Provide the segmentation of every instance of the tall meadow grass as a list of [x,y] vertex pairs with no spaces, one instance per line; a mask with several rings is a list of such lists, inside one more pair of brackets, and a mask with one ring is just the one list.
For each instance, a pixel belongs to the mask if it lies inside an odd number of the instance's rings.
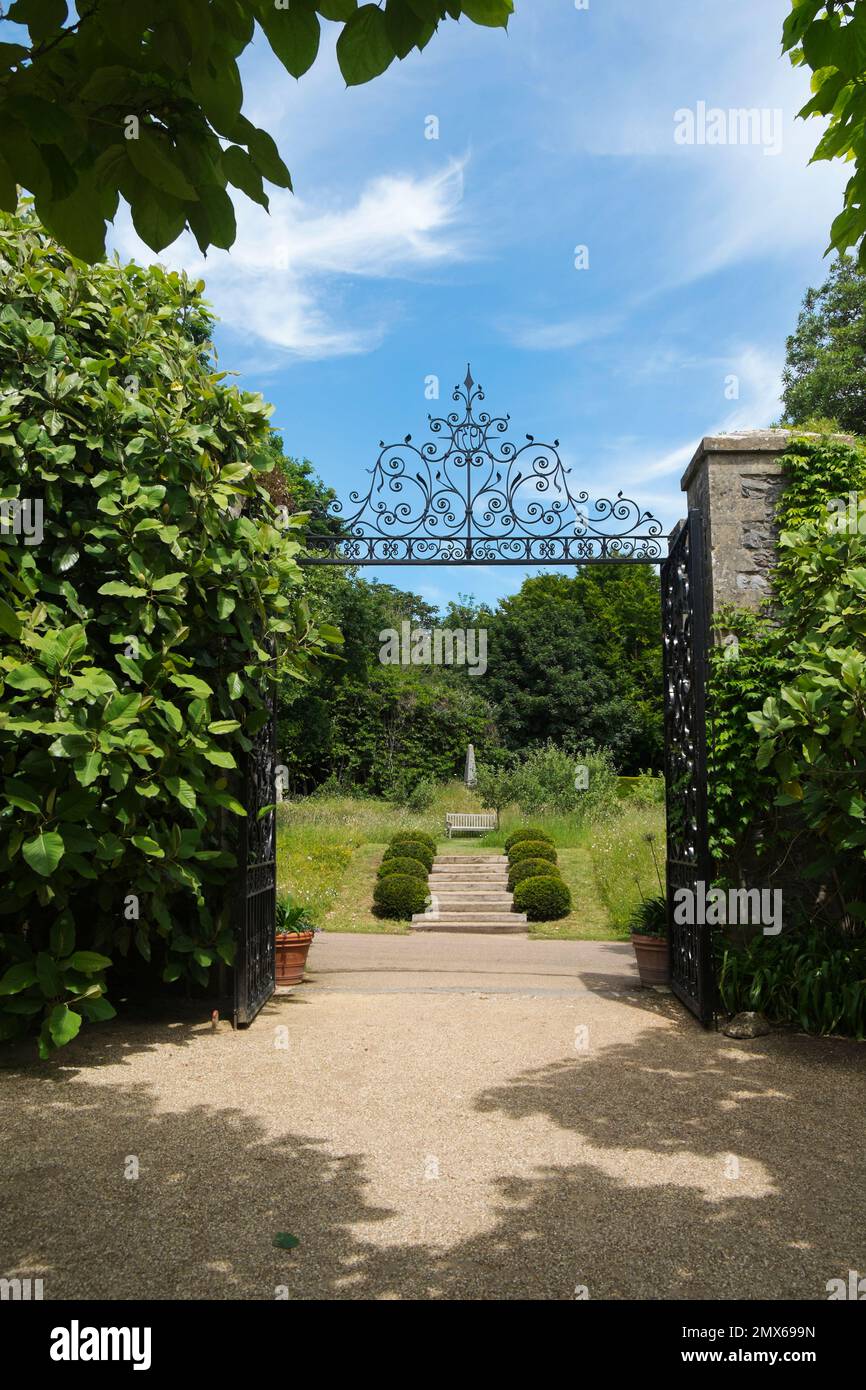
[[663,805],[645,806],[631,806],[626,803],[620,817],[592,830],[589,844],[596,886],[614,927],[621,929],[627,927],[632,913],[641,901],[664,892],[665,862],[665,813]]

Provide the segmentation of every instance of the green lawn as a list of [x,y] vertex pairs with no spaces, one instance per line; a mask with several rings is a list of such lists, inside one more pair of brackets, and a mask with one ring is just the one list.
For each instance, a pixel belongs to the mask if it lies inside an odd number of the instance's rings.
[[[458,781],[441,788],[435,803],[427,812],[413,814],[375,797],[312,797],[282,805],[278,811],[278,891],[306,905],[316,924],[330,931],[406,934],[409,925],[378,919],[371,911],[375,874],[388,840],[398,830],[421,828],[439,838],[441,851],[460,854],[501,847],[508,832],[526,820],[513,808],[502,815],[499,830],[485,836],[448,839],[443,832],[445,810],[480,809],[475,796]],[[560,870],[572,893],[573,911],[559,922],[530,924],[530,936],[541,939],[623,940],[628,938],[627,915],[642,893],[647,896],[658,891],[652,850],[663,853],[663,807],[625,808],[621,817],[605,827],[584,827],[571,817],[533,817],[531,821],[549,832],[556,843]]]
[[372,893],[377,870],[387,845],[383,844],[363,844],[353,851],[352,857],[332,904],[322,923],[324,930],[342,932],[409,934],[411,929],[408,923],[380,919],[372,914]]

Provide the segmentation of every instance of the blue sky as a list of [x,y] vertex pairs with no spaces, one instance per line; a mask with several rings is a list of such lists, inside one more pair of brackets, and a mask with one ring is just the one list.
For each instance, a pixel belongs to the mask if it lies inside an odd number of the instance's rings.
[[[245,113],[274,134],[293,175],[295,196],[274,191],[269,215],[239,195],[239,237],[231,253],[211,252],[205,263],[186,237],[159,258],[202,274],[221,322],[216,335],[221,365],[272,401],[289,453],[310,458],[324,479],[345,497],[376,459],[379,441],[423,436],[428,409],[437,413],[470,360],[494,413],[510,412],[515,436],[558,437],[575,482],[602,497],[622,488],[671,525],[683,511],[678,479],[702,434],[765,425],[776,419],[784,343],[807,285],[823,279],[829,225],[841,202],[845,168],[806,164],[820,129],[793,119],[808,94],[807,77],[780,56],[780,31],[789,0],[597,0],[579,11],[570,0],[518,0],[509,33],[447,22],[423,54],[414,54],[367,87],[345,90],[332,52],[338,28],[328,25],[317,65],[299,83],[287,76],[260,40],[244,58]],[[675,112],[703,101],[710,107],[758,107],[782,111],[782,152],[767,155],[761,145],[685,145],[674,142]],[[381,576],[441,602],[463,590],[489,601],[520,586],[522,570],[492,569],[386,569]],[[122,254],[153,260],[121,213],[112,239]],[[439,405],[424,399],[426,377],[442,381]],[[577,245],[589,247],[589,269],[573,265]],[[725,398],[726,377],[739,378],[739,399]],[[428,116],[439,119],[439,139],[424,138]]]

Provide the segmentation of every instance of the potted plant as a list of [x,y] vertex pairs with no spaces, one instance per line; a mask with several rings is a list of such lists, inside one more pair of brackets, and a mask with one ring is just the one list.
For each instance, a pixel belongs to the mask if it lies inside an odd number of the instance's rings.
[[305,907],[287,897],[277,900],[276,911],[275,961],[275,979],[278,986],[294,985],[302,982],[308,952],[316,930]]
[[670,971],[667,929],[667,902],[664,896],[659,895],[642,901],[633,914],[630,922],[631,940],[634,948],[641,984],[645,986],[666,985],[670,980]]

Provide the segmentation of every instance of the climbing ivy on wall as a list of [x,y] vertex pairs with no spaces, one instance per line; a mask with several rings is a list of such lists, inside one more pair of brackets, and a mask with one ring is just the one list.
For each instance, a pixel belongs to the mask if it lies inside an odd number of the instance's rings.
[[813,883],[816,911],[849,929],[858,929],[866,917],[866,538],[866,449],[828,437],[795,439],[783,457],[786,485],[777,508],[780,536],[772,602],[763,616],[728,610],[717,621],[738,638],[738,647],[719,646],[712,655],[713,765],[710,786],[715,853],[723,871],[735,876],[744,863],[757,860],[778,870],[791,862],[794,842],[804,878]]

